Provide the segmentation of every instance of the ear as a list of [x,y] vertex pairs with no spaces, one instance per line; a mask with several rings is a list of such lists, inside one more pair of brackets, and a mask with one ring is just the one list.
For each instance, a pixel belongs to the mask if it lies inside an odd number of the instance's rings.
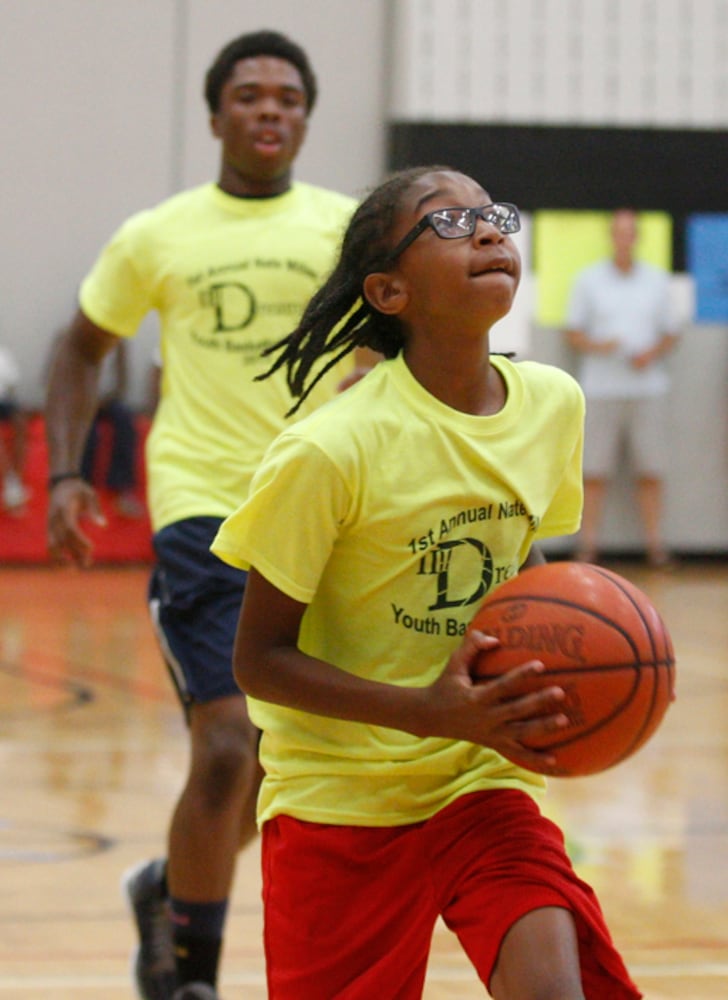
[[221,138],[219,122],[219,114],[216,112],[211,114],[209,120],[209,124],[212,135],[216,138]]
[[386,272],[375,272],[367,275],[363,283],[363,294],[369,304],[378,311],[387,315],[399,315],[409,302],[409,291],[406,282],[400,275]]

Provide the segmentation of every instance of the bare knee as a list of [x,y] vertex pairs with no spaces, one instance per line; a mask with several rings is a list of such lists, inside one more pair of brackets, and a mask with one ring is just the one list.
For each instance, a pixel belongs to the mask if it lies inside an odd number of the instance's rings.
[[189,782],[197,791],[208,809],[215,811],[226,808],[232,800],[236,802],[250,794],[252,782],[258,783],[257,742],[258,733],[248,717],[244,698],[234,697],[196,706],[192,710],[190,724],[192,743],[192,755]]
[[585,1000],[581,979],[577,937],[573,917],[568,910],[555,907],[543,907],[524,916],[512,926],[503,941],[496,966],[491,979],[490,990],[495,1000]]

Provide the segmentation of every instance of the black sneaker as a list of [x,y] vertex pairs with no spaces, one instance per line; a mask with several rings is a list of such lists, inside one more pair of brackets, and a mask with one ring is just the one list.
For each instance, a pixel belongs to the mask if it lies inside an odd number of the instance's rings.
[[218,994],[212,986],[206,983],[198,982],[193,982],[180,987],[173,995],[172,1000],[221,1000]]
[[141,1000],[173,1000],[177,986],[177,980],[171,927],[166,908],[164,889],[164,858],[144,862],[127,872],[123,879],[123,889],[133,914],[139,937],[139,944],[135,952],[133,969],[136,988]]

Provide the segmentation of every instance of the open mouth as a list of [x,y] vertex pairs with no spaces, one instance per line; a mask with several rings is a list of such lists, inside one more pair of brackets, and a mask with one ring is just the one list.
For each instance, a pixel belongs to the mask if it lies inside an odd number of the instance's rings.
[[513,273],[511,267],[505,263],[498,263],[479,268],[470,273],[472,277],[478,277],[491,274],[505,274],[510,276]]
[[254,135],[254,145],[257,150],[268,153],[279,151],[283,145],[283,138],[279,133],[272,131],[263,131]]

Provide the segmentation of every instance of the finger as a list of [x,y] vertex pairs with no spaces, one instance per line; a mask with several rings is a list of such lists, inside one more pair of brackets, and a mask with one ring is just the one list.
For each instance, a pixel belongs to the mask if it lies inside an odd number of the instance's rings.
[[96,524],[102,526],[106,526],[107,520],[100,505],[97,494],[95,492],[85,497],[84,510],[85,515],[89,517]]
[[74,536],[68,538],[64,544],[55,544],[49,548],[49,553],[53,562],[60,564],[72,563],[86,569],[92,565],[93,560],[91,544]]
[[[518,765],[528,770],[532,770],[538,773],[557,773],[557,759],[553,754],[546,750],[534,750],[527,747],[518,746],[513,748],[513,755],[517,757],[517,761]],[[502,755],[509,759],[508,751],[504,751]]]
[[550,686],[506,699],[496,708],[500,709],[501,717],[506,721],[512,722],[542,717],[554,713],[563,712],[562,706],[566,696],[564,689],[556,685]]
[[84,568],[88,568],[92,562],[93,544],[91,540],[77,524],[74,529],[69,532],[67,538],[67,548],[70,553],[75,563]]
[[569,726],[569,718],[565,713],[557,708],[550,711],[544,712],[530,718],[514,720],[507,724],[508,737],[520,746],[533,747],[534,742],[562,731]]
[[512,699],[536,689],[540,677],[546,669],[544,663],[540,660],[529,660],[497,676],[484,679],[476,680],[476,686],[489,693],[495,701]]
[[477,630],[467,631],[460,646],[454,651],[445,667],[444,673],[452,673],[467,676],[470,684],[472,684],[472,674],[476,659],[480,653],[488,649],[494,648],[500,644],[495,637],[487,635]]
[[465,637],[461,645],[457,651],[458,655],[471,666],[473,661],[480,653],[497,648],[500,644],[499,640],[494,636],[488,634],[476,629],[469,629],[466,633]]
[[66,520],[63,516],[57,515],[49,526],[48,543],[49,553],[53,561],[59,563],[65,563],[70,561],[85,568],[91,565],[93,546],[91,541],[75,522]]
[[86,518],[99,525],[106,525],[106,518],[100,505],[98,493],[86,484],[83,484],[82,488],[76,492],[68,503],[63,505],[70,521],[76,526],[79,520]]
[[551,715],[525,721],[512,723],[509,727],[509,745],[502,745],[501,752],[504,756],[515,758],[521,766],[543,772],[545,767],[551,769],[556,773],[557,758],[548,748],[537,749],[539,743],[551,735],[560,733],[569,726],[569,718],[564,713],[556,713]]

